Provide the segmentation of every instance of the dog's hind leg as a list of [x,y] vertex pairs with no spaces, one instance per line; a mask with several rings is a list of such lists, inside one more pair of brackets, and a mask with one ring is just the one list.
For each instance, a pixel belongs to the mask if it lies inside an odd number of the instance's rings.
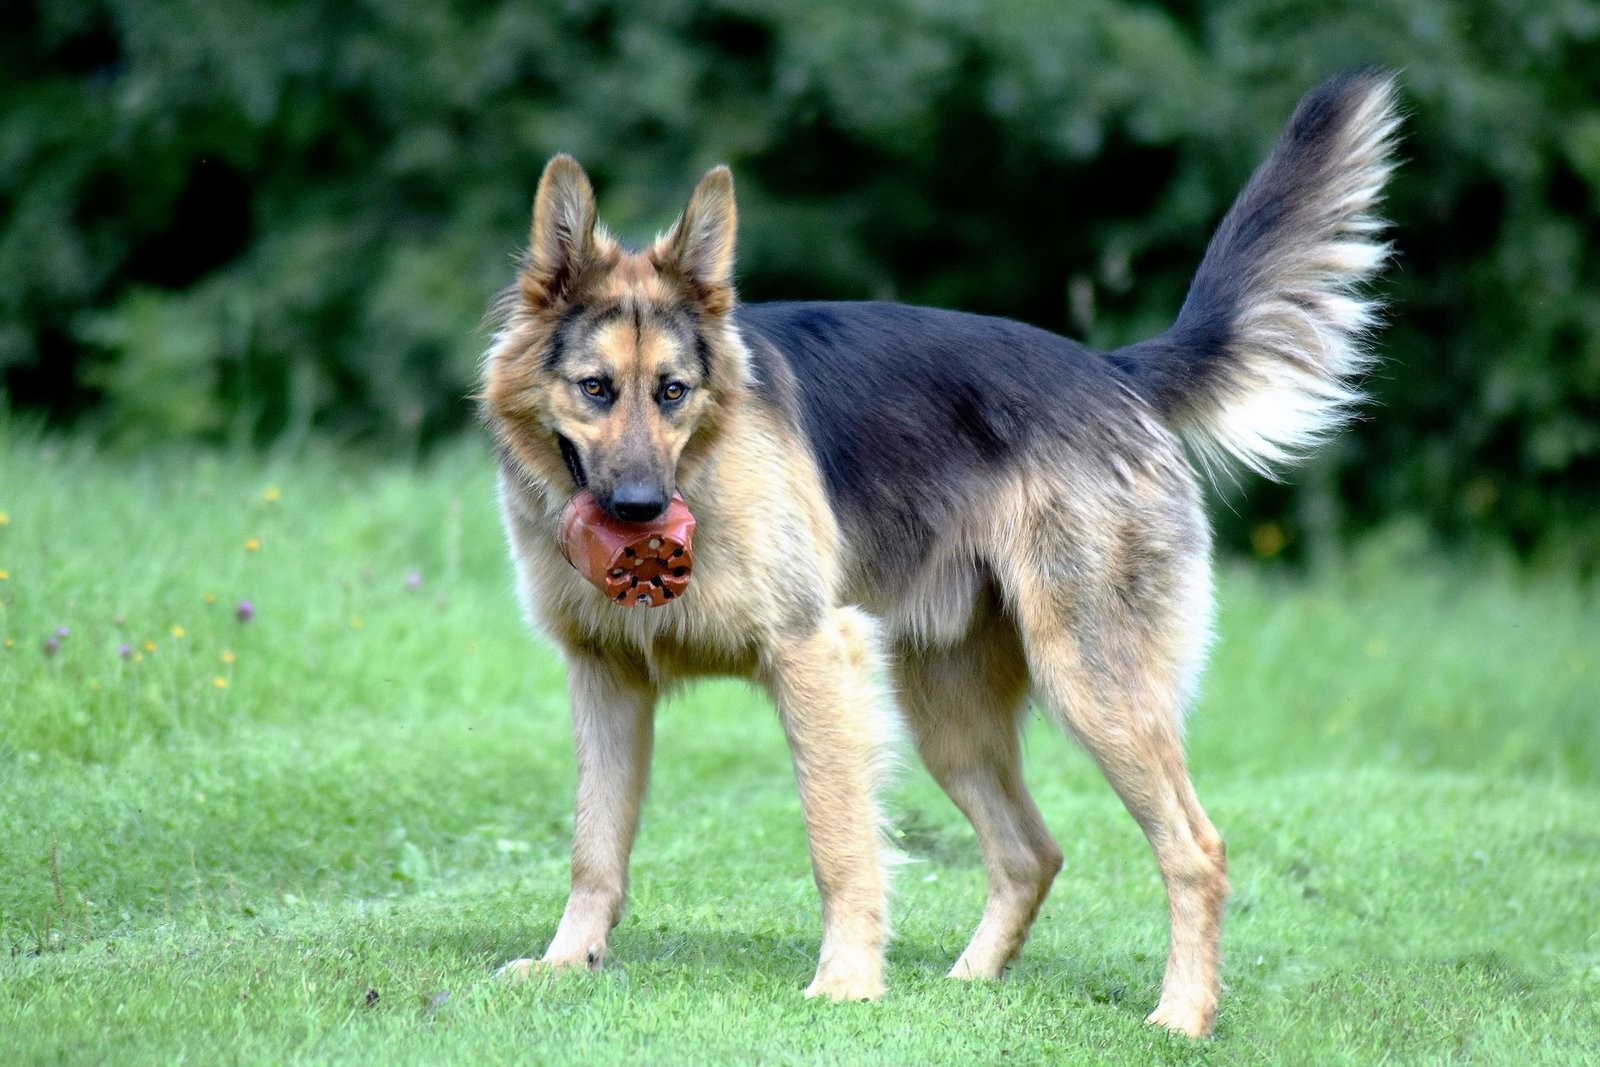
[[582,650],[568,649],[566,655],[577,764],[577,791],[573,834],[570,896],[553,939],[541,960],[518,960],[504,966],[500,973],[521,976],[533,970],[579,967],[598,968],[606,955],[609,933],[622,916],[627,886],[627,868],[648,776],[656,689],[640,665],[597,656]]
[[891,665],[897,693],[924,764],[976,831],[987,874],[988,893],[980,925],[949,974],[960,979],[997,978],[1018,953],[1063,860],[1060,848],[1051,837],[1023,781],[1017,729],[1028,686],[1027,666],[1013,625],[996,610],[986,611],[962,643],[952,648],[920,649],[909,645],[896,649]]
[[881,819],[874,797],[886,739],[877,716],[884,713],[873,677],[878,652],[871,622],[853,608],[834,611],[813,634],[775,649],[768,667],[770,685],[791,750],[804,816],[813,869],[822,904],[823,932],[819,966],[806,994],[841,1000],[875,999],[883,993],[883,954],[888,928]]
[[1091,754],[1150,842],[1166,887],[1170,922],[1169,952],[1159,1004],[1147,1020],[1198,1038],[1211,1033],[1218,1004],[1220,926],[1227,887],[1223,841],[1195,798],[1180,740],[1181,705],[1204,633],[1210,593],[1203,560],[1144,551],[1138,572],[1123,584],[1088,567],[1074,571],[1071,582],[1048,566],[1016,575],[1009,593],[1018,617],[1034,688],[1045,707]]

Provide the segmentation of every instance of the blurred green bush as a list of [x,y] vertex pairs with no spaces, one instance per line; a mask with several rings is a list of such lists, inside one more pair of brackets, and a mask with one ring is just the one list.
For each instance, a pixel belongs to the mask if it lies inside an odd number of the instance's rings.
[[465,424],[485,302],[509,278],[541,164],[555,150],[573,151],[591,171],[612,227],[641,240],[669,222],[701,168],[722,160],[735,166],[742,207],[741,287],[745,297],[891,298],[1014,316],[1106,346],[1153,334],[1170,322],[1210,231],[1305,89],[1335,69],[1374,61],[1400,68],[1410,111],[1404,165],[1389,201],[1401,257],[1384,291],[1393,306],[1371,417],[1291,486],[1255,490],[1223,517],[1263,553],[1412,511],[1446,534],[1491,532],[1532,548],[1553,530],[1593,561],[1600,548],[1600,8],[1588,0],[1240,0],[1236,3],[992,0],[459,3],[196,0],[23,0],[10,6],[0,44],[0,372],[11,405],[83,422],[128,445],[181,436],[268,441],[314,433],[411,449]]

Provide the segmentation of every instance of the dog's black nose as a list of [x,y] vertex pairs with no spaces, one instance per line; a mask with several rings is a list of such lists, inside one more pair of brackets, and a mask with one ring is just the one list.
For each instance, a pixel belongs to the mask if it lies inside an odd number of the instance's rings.
[[660,516],[668,508],[669,498],[658,486],[640,481],[619,483],[611,495],[609,511],[621,521],[640,523],[651,521]]

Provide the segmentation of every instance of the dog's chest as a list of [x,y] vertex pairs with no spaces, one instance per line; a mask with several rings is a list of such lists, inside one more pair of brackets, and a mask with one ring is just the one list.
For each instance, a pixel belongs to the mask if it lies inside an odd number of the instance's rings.
[[760,479],[730,479],[746,488],[759,487],[762,493],[732,491],[711,482],[683,487],[696,518],[692,573],[682,594],[659,606],[621,606],[583,578],[561,555],[556,518],[542,500],[524,494],[514,482],[502,482],[502,509],[518,574],[518,587],[528,619],[557,639],[630,654],[646,661],[660,680],[709,674],[751,676],[776,647],[814,632],[838,590],[832,551],[824,551],[801,504],[815,494],[796,493]]
[[694,573],[683,595],[662,606],[621,606],[587,581],[561,556],[553,532],[544,530],[541,522],[517,521],[513,541],[519,591],[529,619],[559,641],[575,641],[596,649],[612,649],[646,662],[659,681],[721,674],[748,677],[756,672],[763,654],[799,609],[774,593],[770,583],[754,580],[713,542],[697,541]]

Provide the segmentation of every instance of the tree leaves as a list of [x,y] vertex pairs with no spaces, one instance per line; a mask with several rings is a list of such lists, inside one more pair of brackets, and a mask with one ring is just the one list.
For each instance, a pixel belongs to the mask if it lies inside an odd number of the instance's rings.
[[[1600,475],[1600,130],[1599,19],[1585,0],[1343,0],[1245,0],[1227,5],[901,0],[875,5],[734,0],[420,6],[395,0],[346,5],[120,0],[89,6],[51,0],[28,9],[0,45],[0,365],[9,402],[60,414],[96,410],[119,441],[245,433],[265,442],[307,424],[346,439],[420,443],[465,425],[483,305],[512,275],[540,169],[555,151],[572,151],[596,181],[602,219],[638,242],[667,227],[696,177],[718,161],[733,165],[741,199],[740,289],[744,298],[883,297],[1010,315],[1105,346],[1135,340],[1170,322],[1208,235],[1306,87],[1337,69],[1376,61],[1400,68],[1411,115],[1389,210],[1399,248],[1373,418],[1346,437],[1311,480],[1338,488],[1340,530],[1420,509],[1441,532],[1497,531],[1532,545],[1552,523],[1565,524],[1600,559],[1600,522],[1589,488]],[[1223,518],[1237,544],[1259,522],[1307,523],[1295,491],[1270,489]]]

